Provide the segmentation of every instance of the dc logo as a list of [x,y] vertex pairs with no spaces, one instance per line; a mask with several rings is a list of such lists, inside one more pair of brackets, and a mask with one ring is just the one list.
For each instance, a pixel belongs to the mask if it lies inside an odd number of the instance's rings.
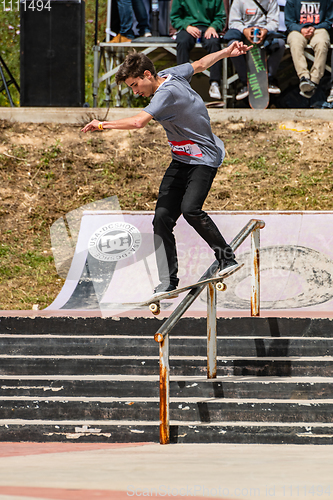
[[135,226],[124,222],[115,222],[103,226],[94,233],[89,240],[88,249],[89,253],[95,258],[102,261],[118,261],[126,258],[134,254],[140,247],[142,239],[141,234]]

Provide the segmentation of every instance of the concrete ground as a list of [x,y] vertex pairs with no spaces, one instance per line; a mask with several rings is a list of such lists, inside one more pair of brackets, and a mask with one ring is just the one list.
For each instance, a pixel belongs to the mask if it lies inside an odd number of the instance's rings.
[[[0,107],[0,119],[5,119],[20,122],[40,123],[44,122],[82,124],[82,121],[89,121],[92,117],[104,117],[106,113],[106,108],[61,108],[7,107]],[[268,122],[282,122],[286,120],[293,120],[297,121],[310,120],[333,121],[333,109],[314,109],[310,108],[298,109],[267,109],[263,110],[241,109],[220,109],[209,109],[208,111],[212,122],[216,121],[235,120],[250,120]],[[118,119],[132,116],[141,110],[137,108],[110,108],[108,119]]]
[[329,446],[201,444],[174,445],[144,444],[95,444],[73,443],[0,443],[0,500],[54,499],[77,500],[109,499],[120,500],[131,498],[169,498],[178,499],[196,496],[196,500],[212,498],[235,499],[296,499],[327,500],[333,496],[333,448]]

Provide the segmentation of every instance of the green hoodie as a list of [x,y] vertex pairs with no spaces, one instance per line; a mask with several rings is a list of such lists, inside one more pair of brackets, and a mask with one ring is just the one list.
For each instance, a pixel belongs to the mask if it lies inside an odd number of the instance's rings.
[[172,3],[170,19],[172,25],[176,30],[186,29],[189,25],[196,26],[200,25],[215,28],[216,32],[221,32],[225,24],[226,18],[223,0],[173,0]]

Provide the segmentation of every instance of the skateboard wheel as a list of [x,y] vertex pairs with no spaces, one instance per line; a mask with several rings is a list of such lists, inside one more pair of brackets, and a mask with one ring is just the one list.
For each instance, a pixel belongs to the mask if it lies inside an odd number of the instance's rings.
[[225,284],[222,282],[217,282],[215,286],[217,291],[225,291],[227,287],[226,284]]
[[158,315],[160,313],[160,309],[159,304],[155,303],[153,303],[149,305],[149,307],[150,311],[155,315]]

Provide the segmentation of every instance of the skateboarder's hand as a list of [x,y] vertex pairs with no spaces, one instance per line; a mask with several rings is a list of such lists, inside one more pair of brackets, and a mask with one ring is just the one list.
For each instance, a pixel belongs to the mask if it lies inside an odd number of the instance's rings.
[[229,50],[229,57],[237,57],[244,54],[253,47],[251,46],[244,45],[243,42],[234,41],[227,49]]
[[93,131],[98,130],[100,122],[99,120],[95,119],[94,119],[84,127],[84,128],[80,130],[85,133],[89,131]]

